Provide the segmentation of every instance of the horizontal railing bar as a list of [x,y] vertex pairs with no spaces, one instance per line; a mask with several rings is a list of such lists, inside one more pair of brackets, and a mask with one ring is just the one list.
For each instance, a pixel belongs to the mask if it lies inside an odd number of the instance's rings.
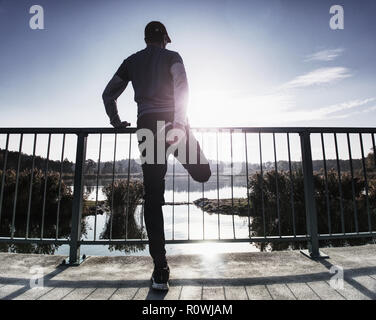
[[[310,237],[303,235],[301,236],[281,236],[283,237],[275,236],[263,237],[241,238],[237,238],[205,239],[177,239],[171,240],[171,239],[164,241],[168,244],[176,244],[199,243],[203,243],[212,242],[216,243],[233,242],[249,242],[247,243],[256,242],[267,242],[301,241],[306,241],[310,239]],[[111,240],[96,240],[98,241],[90,240],[81,240],[79,245],[99,245],[122,244],[148,244],[148,240],[132,239],[126,239],[128,240],[120,239],[115,239]]]
[[38,238],[31,238],[25,239],[25,237],[21,238],[16,238],[14,237],[13,239],[4,237],[0,237],[0,243],[7,243],[11,244],[16,243],[23,243],[28,244],[32,243],[41,244],[60,244],[58,245],[66,244],[70,244],[70,240],[68,239],[58,239],[46,238],[42,239]]
[[23,128],[0,128],[0,134],[8,133],[15,134],[21,134],[19,133],[30,134],[34,133],[41,134],[65,134],[63,133],[70,134],[97,134],[102,133],[106,134],[123,133],[136,133],[137,128],[133,127],[117,129],[109,127],[107,128],[66,128],[54,128],[44,127],[46,128],[41,127],[31,128],[25,127]]
[[361,232],[357,233],[356,232],[352,233],[348,233],[342,234],[344,233],[326,234],[318,234],[319,240],[326,240],[339,239],[358,238],[370,237],[371,238],[376,237],[376,232]]
[[300,133],[304,132],[313,133],[375,133],[376,128],[366,127],[330,127],[192,127],[191,130],[206,131],[211,131],[215,132],[217,131],[232,132],[236,131],[252,133]]
[[[305,235],[299,235],[295,236],[271,236],[263,237],[241,238],[232,239],[234,238],[208,239],[184,239],[166,240],[167,244],[203,243],[240,242],[271,242],[306,241],[310,240],[310,237]],[[0,243],[25,243],[48,244],[70,244],[70,239],[54,239],[48,238],[44,239],[36,238],[15,238],[11,239],[11,238],[0,237]],[[83,240],[79,241],[79,245],[99,245],[122,244],[148,244],[148,240],[132,239],[114,239],[112,240]],[[376,232],[361,232],[357,233],[335,234],[318,234],[319,240],[343,239],[350,238],[371,238],[376,237]]]
[[[253,133],[299,133],[303,132],[316,133],[376,133],[376,128],[366,127],[292,127],[192,127],[191,129],[195,131],[210,131],[214,132],[221,131],[237,131]],[[133,127],[117,129],[108,127],[88,128],[85,127],[81,128],[69,128],[29,127],[19,128],[13,127],[15,128],[0,128],[0,133],[3,134],[5,133],[18,134],[22,133],[27,134],[32,134],[36,133],[41,134],[78,134],[82,133],[91,134],[97,134],[101,133],[105,134],[122,133],[136,133],[137,128]]]

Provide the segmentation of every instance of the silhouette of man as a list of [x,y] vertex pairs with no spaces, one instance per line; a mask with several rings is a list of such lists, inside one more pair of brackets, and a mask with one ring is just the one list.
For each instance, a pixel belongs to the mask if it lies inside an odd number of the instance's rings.
[[[164,226],[162,206],[164,205],[165,178],[168,154],[164,153],[164,158],[161,164],[157,156],[157,148],[161,148],[157,135],[161,128],[156,126],[158,121],[162,121],[166,124],[163,128],[168,132],[173,129],[183,132],[183,138],[176,139],[170,138],[164,139],[162,147],[166,149],[172,144],[183,144],[185,151],[185,161],[181,161],[193,179],[199,182],[205,182],[211,177],[211,170],[199,145],[191,133],[186,114],[188,95],[188,86],[186,74],[182,58],[178,53],[166,49],[166,45],[171,42],[170,38],[164,25],[157,21],[152,21],[145,26],[145,36],[146,48],[132,55],[125,59],[103,92],[103,99],[106,111],[112,125],[116,128],[123,128],[131,125],[126,121],[121,121],[118,114],[117,105],[117,100],[131,80],[135,94],[134,98],[138,106],[137,129],[147,129],[153,131],[154,147],[152,151],[153,161],[147,161],[142,164],[144,191],[144,218],[149,241],[149,250],[154,262],[154,269],[151,279],[153,288],[159,290],[168,290],[168,283],[170,270],[166,259]],[[147,139],[138,135],[139,145]],[[145,156],[148,150],[143,150],[141,156]],[[178,157],[178,152],[174,151],[174,156]]]

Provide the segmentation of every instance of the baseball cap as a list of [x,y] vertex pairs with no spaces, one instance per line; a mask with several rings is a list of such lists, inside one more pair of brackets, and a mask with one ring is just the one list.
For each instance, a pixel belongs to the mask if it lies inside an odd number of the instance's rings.
[[157,21],[152,21],[147,24],[145,28],[145,40],[148,41],[162,41],[163,39],[163,35],[167,35],[168,43],[171,43],[171,40],[164,25],[161,22]]

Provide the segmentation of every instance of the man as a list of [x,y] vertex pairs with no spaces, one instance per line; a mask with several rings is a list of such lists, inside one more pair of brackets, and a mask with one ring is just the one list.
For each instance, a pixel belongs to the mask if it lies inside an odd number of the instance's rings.
[[[157,138],[161,129],[157,122],[162,121],[167,124],[162,128],[169,132],[180,130],[183,134],[183,139],[164,138],[162,146],[165,150],[172,144],[184,144],[187,159],[193,154],[194,161],[181,162],[195,181],[206,182],[211,176],[210,168],[197,142],[191,134],[186,114],[188,95],[188,86],[186,74],[182,58],[178,53],[166,49],[166,45],[171,42],[170,38],[164,25],[157,21],[151,21],[145,28],[145,36],[146,48],[125,59],[105,89],[103,95],[104,104],[111,123],[115,128],[123,128],[131,125],[126,121],[121,121],[118,114],[116,100],[126,88],[129,81],[131,81],[135,94],[134,98],[138,106],[138,112],[137,129],[147,129],[152,131],[155,143],[152,152],[152,161],[142,163],[144,190],[144,218],[149,241],[149,250],[154,262],[154,269],[151,279],[153,288],[159,290],[168,290],[169,269],[166,257],[163,214],[162,209],[164,202],[165,178],[168,154],[163,153],[163,162],[159,161],[157,148],[161,149],[160,139]],[[151,151],[144,150],[142,156]],[[139,145],[146,140],[140,141],[139,134]],[[193,140],[194,144],[187,143]],[[175,156],[179,155],[174,151]]]

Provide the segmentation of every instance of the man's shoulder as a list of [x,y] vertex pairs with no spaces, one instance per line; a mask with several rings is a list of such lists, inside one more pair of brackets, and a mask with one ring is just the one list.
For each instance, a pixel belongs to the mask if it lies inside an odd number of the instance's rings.
[[124,61],[131,61],[138,57],[139,56],[144,54],[145,53],[145,49],[142,49],[140,50],[136,52],[135,52],[124,59]]
[[130,61],[132,60],[144,50],[139,50],[141,51],[138,51],[130,55],[126,58],[125,57],[124,61]]
[[176,51],[171,50],[167,49],[161,49],[166,52],[166,54],[170,55],[171,56],[179,56],[180,58],[180,54]]
[[[163,55],[170,61],[173,63],[178,62],[184,63],[183,62],[181,55],[176,51],[170,50],[163,48],[158,48],[162,54]],[[143,58],[148,54],[147,48],[140,50],[132,54],[125,59],[124,62],[128,64]]]
[[166,49],[163,49],[169,57],[171,62],[171,64],[177,63],[178,62],[183,63],[183,60],[181,56],[178,52]]

